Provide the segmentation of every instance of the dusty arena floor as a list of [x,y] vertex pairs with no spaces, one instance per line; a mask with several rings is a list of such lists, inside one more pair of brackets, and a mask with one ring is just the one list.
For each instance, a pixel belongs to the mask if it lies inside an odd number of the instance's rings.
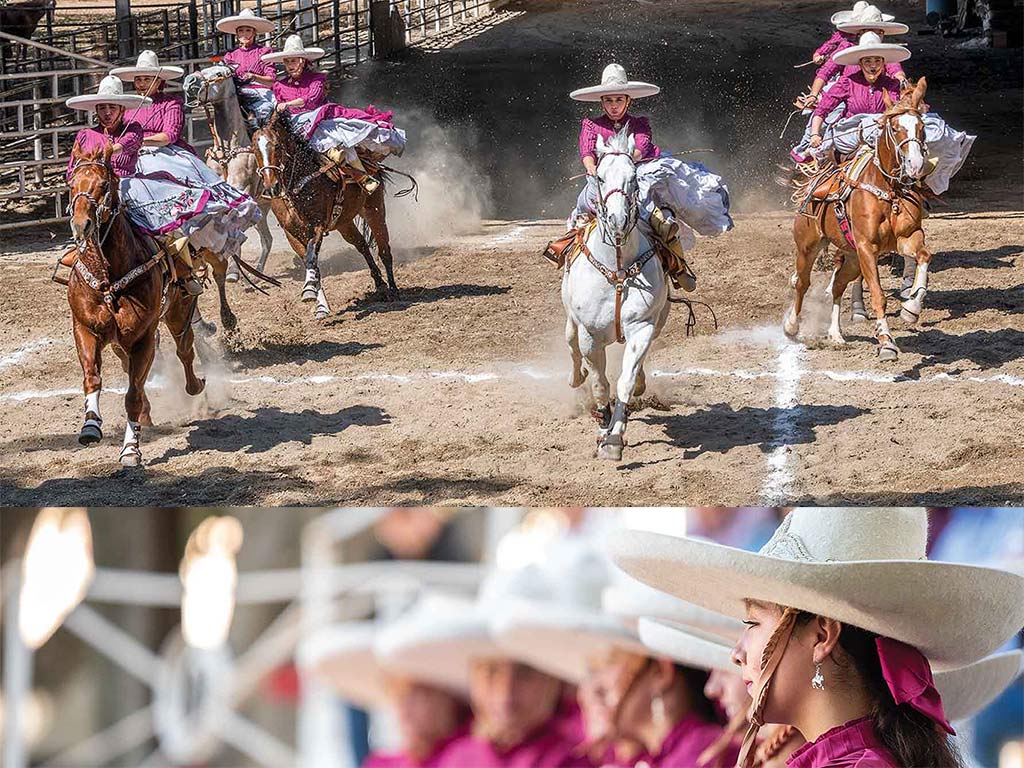
[[[1006,66],[1010,80],[993,84],[975,114],[967,101],[977,99],[937,69],[931,99],[952,123],[983,134],[948,199],[925,224],[928,243],[937,256],[921,327],[908,330],[888,303],[902,354],[897,364],[878,363],[867,326],[846,326],[848,344],[838,349],[824,340],[826,274],[816,272],[805,345],[785,342],[780,331],[792,262],[791,219],[770,179],[786,106],[770,100],[748,107],[771,117],[744,128],[737,145],[760,148],[755,169],[749,148],[719,157],[737,200],[736,230],[700,243],[694,255],[702,299],[713,304],[720,329],[702,314],[697,337],[686,339],[679,306],[649,362],[650,395],[629,423],[627,454],[619,464],[594,459],[595,431],[582,396],[569,389],[558,274],[539,257],[572,193],[559,179],[573,170],[574,112],[561,95],[583,76],[554,67],[572,30],[589,53],[576,70],[600,72],[599,35],[587,38],[586,3],[517,4],[526,13],[448,51],[377,66],[373,78],[357,69],[359,93],[394,92],[399,105],[424,117],[404,162],[424,182],[419,203],[396,201],[391,212],[404,301],[388,306],[366,298],[370,282],[358,256],[338,241],[325,249],[325,286],[335,313],[321,324],[299,300],[300,275],[282,238],[276,241],[269,271],[286,283],[266,297],[236,284],[229,289],[241,325],[205,353],[206,393],[193,399],[183,393],[177,360],[163,349],[150,388],[156,426],[143,431],[145,468],[123,471],[116,460],[125,418],[119,393],[104,394],[105,440],[99,446],[80,448],[81,382],[63,290],[47,280],[65,229],[4,234],[0,253],[0,388],[5,430],[0,442],[0,496],[6,505],[562,504],[997,504],[1024,500],[1020,460],[1024,452],[1024,208],[1020,171],[1020,52],[966,51],[969,72]],[[654,3],[681,30],[658,50],[673,66],[662,80],[692,79],[730,103],[734,62],[760,45],[751,20],[777,12],[776,5],[746,0],[712,16],[698,3]],[[556,103],[565,119],[539,114],[529,129],[466,117],[434,92],[460,90],[496,111],[499,95],[480,95],[487,73],[545,80],[531,104]],[[814,47],[832,6],[795,5],[797,24],[786,32],[777,77],[798,86],[789,64]],[[953,41],[922,37],[911,41],[930,77]],[[687,146],[707,146],[721,135],[711,117],[687,123]],[[633,51],[644,29],[619,23],[611,49]],[[108,354],[104,384],[109,391],[123,388],[125,377]],[[604,3],[614,13],[656,14],[649,3]],[[217,318],[213,290],[203,297],[204,315]],[[710,39],[729,57],[699,55]],[[424,104],[411,101],[418,82]]]

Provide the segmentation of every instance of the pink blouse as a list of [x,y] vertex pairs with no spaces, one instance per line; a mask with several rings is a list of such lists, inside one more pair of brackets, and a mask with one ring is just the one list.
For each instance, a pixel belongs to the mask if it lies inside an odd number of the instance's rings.
[[841,50],[839,47],[844,41],[851,45],[855,44],[857,38],[851,33],[846,33],[836,30],[819,48],[814,51],[815,56],[819,55],[828,57],[837,50]]
[[[648,757],[647,762],[654,768],[675,768],[679,766],[696,766],[700,755],[719,738],[723,729],[717,724],[706,722],[696,715],[690,715],[682,720],[671,730],[663,743],[659,755]],[[735,765],[739,751],[738,746],[734,746],[724,754],[720,764],[725,765]]]
[[[128,124],[120,138],[116,138],[121,131],[121,127],[116,128],[112,136],[96,128],[84,128],[77,133],[75,141],[83,152],[90,152],[99,147],[105,147],[112,139],[116,139],[115,143],[121,144],[122,149],[112,155],[111,162],[114,173],[119,177],[127,177],[135,175],[138,155],[142,145],[143,137],[143,131],[138,123],[133,122]],[[67,171],[68,180],[73,169],[73,159],[69,159]]]
[[143,106],[128,112],[126,117],[137,121],[141,126],[146,137],[161,133],[166,133],[169,139],[169,144],[178,146],[194,152],[193,148],[183,139],[182,134],[184,123],[184,106],[182,96],[161,92],[152,96],[152,104]]
[[272,90],[274,95],[279,103],[302,98],[304,102],[303,106],[293,106],[288,108],[288,112],[293,115],[319,108],[327,102],[326,78],[324,74],[305,70],[296,81],[287,75],[273,83]]
[[438,768],[446,764],[447,754],[455,743],[468,737],[468,728],[459,728],[454,734],[438,743],[432,754],[423,760],[417,761],[404,752],[397,752],[387,753],[377,752],[371,753],[363,763],[362,768]]
[[806,744],[793,753],[787,761],[788,768],[901,768],[892,754],[881,744],[870,718],[863,718],[832,729],[821,736],[814,742]]
[[446,752],[437,768],[551,768],[592,768],[588,759],[575,755],[577,746],[583,741],[583,728],[578,709],[571,707],[564,707],[531,738],[505,752],[500,752],[489,742],[474,736],[467,736],[455,742]]
[[271,87],[255,81],[249,82],[246,76],[251,74],[273,78],[277,77],[273,62],[261,62],[261,55],[272,53],[275,49],[264,46],[260,47],[254,46],[249,48],[238,47],[223,56],[223,62],[235,65],[235,73],[248,87],[264,89],[269,89]]
[[[850,65],[841,65],[830,59],[823,63],[816,73],[815,78],[820,79],[826,82],[830,81],[836,76],[841,74],[850,75],[860,71],[860,67],[856,64]],[[907,78],[900,63],[887,63],[885,66],[885,73],[898,80]],[[842,50],[852,46],[846,45],[839,49]]]
[[841,77],[827,92],[823,93],[818,105],[814,111],[814,115],[824,117],[841,104],[845,104],[844,117],[862,114],[874,114],[884,112],[886,108],[882,91],[888,91],[893,101],[900,99],[900,90],[898,82],[887,74],[882,73],[872,85],[859,70],[856,74]]
[[[612,120],[605,115],[595,119],[587,118],[583,119],[579,140],[579,151],[581,159],[588,157],[596,158],[596,148],[598,136],[602,136],[607,140],[619,132]],[[626,124],[635,141],[636,149],[641,151],[641,159],[645,160],[660,157],[660,149],[653,143],[651,127],[647,118],[634,116],[627,113],[619,125]]]

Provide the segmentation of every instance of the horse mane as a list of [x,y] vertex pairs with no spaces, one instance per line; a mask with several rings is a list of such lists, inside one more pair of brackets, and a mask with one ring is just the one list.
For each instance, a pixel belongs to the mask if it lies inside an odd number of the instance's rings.
[[273,135],[276,151],[282,151],[288,158],[288,174],[295,179],[301,179],[316,174],[322,167],[322,156],[301,133],[293,117],[286,112],[274,111],[267,117],[257,121],[259,129]]
[[880,119],[885,120],[891,117],[912,112],[922,115],[925,110],[922,103],[927,87],[926,77],[922,77],[915,85],[909,85],[901,92],[899,100],[892,103],[887,93],[883,91],[883,98],[887,107]]

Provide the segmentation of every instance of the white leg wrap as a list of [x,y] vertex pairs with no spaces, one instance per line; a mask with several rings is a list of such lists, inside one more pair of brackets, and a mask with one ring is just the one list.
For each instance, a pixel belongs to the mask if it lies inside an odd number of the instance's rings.
[[127,421],[124,438],[124,445],[126,446],[131,443],[139,444],[140,424],[136,422]]
[[876,338],[880,338],[885,335],[891,339],[893,338],[886,319],[884,318],[876,320],[875,333]]
[[917,264],[914,282],[912,289],[912,295],[916,293],[918,290],[927,288],[928,274],[928,263]]
[[824,291],[826,295],[831,296],[832,294],[836,278],[839,270],[837,269],[833,269],[829,282]]
[[840,322],[841,314],[841,301],[834,301],[831,311],[831,321],[828,334],[830,339],[836,342],[844,342],[845,340],[842,335]]
[[95,392],[90,393],[85,396],[85,411],[95,413],[99,418],[101,414],[99,402],[100,398],[100,390],[93,391]]

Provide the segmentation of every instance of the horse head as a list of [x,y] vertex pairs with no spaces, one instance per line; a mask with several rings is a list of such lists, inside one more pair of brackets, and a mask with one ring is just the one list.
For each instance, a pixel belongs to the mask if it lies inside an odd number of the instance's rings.
[[237,97],[233,76],[234,68],[228,64],[218,63],[188,75],[183,82],[182,88],[185,95],[186,105],[191,108],[206,104],[215,105],[223,103],[233,97]]
[[107,223],[119,206],[118,181],[111,166],[112,144],[86,152],[76,141],[71,154],[72,165],[69,176],[70,198],[68,209],[72,234],[76,244],[81,244],[96,235],[101,225]]
[[602,136],[598,137],[596,150],[598,161],[597,171],[598,189],[597,209],[599,222],[616,246],[621,246],[636,224],[638,209],[638,189],[636,167],[633,158],[635,147],[635,138],[624,129],[606,141]]
[[879,161],[885,174],[890,178],[909,185],[923,177],[928,150],[925,141],[924,115],[928,107],[923,101],[927,88],[926,78],[922,77],[917,83],[904,89],[899,100],[894,102],[884,90],[883,99],[887,108],[880,119],[882,129],[877,148]]
[[266,118],[260,122],[258,130],[252,135],[252,144],[259,172],[266,192],[273,198],[281,194],[282,174],[287,157],[282,147],[287,140],[287,115],[274,111]]

